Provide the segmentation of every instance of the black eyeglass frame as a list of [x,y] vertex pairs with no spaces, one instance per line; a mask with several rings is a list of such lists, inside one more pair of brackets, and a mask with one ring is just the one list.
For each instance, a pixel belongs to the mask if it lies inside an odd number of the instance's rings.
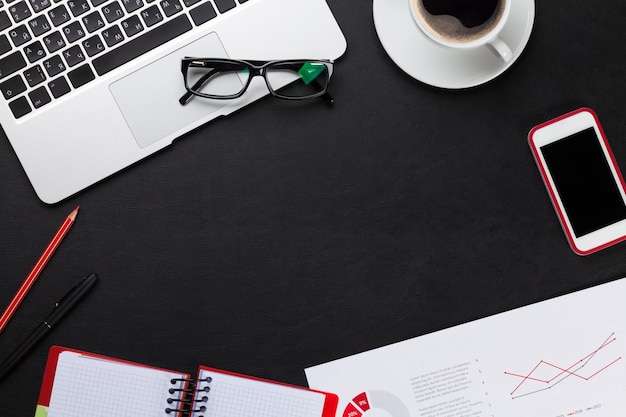
[[[269,91],[272,96],[282,99],[291,100],[298,100],[322,97],[330,102],[334,101],[327,91],[332,73],[334,68],[334,61],[325,59],[297,59],[265,61],[253,60],[243,60],[220,58],[204,58],[186,57],[181,60],[181,69],[183,76],[184,84],[187,91],[179,100],[182,105],[186,104],[193,96],[197,96],[205,98],[221,100],[235,99],[241,97],[247,90],[252,80],[256,76],[262,76]],[[282,95],[272,87],[267,77],[267,69],[273,66],[293,64],[306,64],[304,63],[324,64],[327,69],[324,73],[323,86],[317,77],[311,81],[315,83],[322,89],[314,94],[303,96],[292,96]],[[188,69],[191,67],[206,67],[213,68],[219,64],[240,65],[242,69],[248,69],[249,73],[246,83],[238,93],[229,95],[214,95],[200,92],[196,90],[205,83],[210,80],[211,77],[219,72],[215,69],[208,72],[197,81],[193,86],[189,86],[188,79]]]

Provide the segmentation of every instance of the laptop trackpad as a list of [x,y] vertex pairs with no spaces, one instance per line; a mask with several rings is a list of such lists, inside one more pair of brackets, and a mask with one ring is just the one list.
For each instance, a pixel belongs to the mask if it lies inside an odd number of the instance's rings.
[[[143,148],[166,137],[184,129],[199,120],[208,116],[229,104],[229,100],[223,101],[200,99],[194,99],[184,106],[177,101],[185,92],[181,70],[181,58],[186,56],[199,57],[224,57],[228,56],[217,34],[213,32],[189,44],[111,84],[110,89],[139,146]],[[241,82],[236,76],[224,82],[237,83],[241,89]]]

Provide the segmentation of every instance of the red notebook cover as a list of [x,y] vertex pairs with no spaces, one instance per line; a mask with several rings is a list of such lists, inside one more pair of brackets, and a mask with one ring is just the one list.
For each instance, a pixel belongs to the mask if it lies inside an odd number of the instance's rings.
[[141,364],[68,348],[53,346],[49,354],[36,410],[35,417],[64,417],[68,416],[93,417],[127,416],[138,417],[177,417],[183,415],[194,417],[246,417],[252,415],[259,417],[334,417],[339,397],[329,393],[202,366],[199,367],[197,379],[192,379],[190,374]]

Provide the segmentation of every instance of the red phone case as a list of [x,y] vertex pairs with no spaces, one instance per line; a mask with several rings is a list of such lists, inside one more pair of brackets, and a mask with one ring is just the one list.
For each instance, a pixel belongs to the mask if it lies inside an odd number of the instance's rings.
[[610,157],[611,162],[617,173],[620,182],[623,188],[626,188],[622,175],[616,162],[615,158],[596,113],[590,108],[583,107],[543,123],[536,126],[529,132],[528,139],[529,144],[545,185],[562,227],[566,235],[569,244],[573,251],[579,255],[587,255],[613,245],[626,239],[626,235],[601,245],[588,250],[583,250],[577,247],[573,236],[566,226],[565,215],[558,204],[556,197],[556,192],[551,186],[549,182],[545,167],[541,164],[539,156],[539,150],[534,142],[533,137],[536,131],[544,127],[555,123],[579,113],[588,112],[593,116],[603,141]]

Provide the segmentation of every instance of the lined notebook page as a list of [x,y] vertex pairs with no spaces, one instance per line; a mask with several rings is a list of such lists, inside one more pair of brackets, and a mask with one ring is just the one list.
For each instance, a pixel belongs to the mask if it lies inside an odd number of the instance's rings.
[[172,378],[180,378],[184,375],[161,370],[143,367],[80,354],[75,352],[65,351],[60,353],[51,394],[48,417],[121,417],[125,416],[140,417],[172,417],[172,414],[166,414],[165,409],[172,406],[167,403],[167,398],[174,397],[167,391],[174,386],[170,383]]
[[[199,376],[201,380],[208,377],[213,378],[210,383],[203,382],[199,384],[199,390],[196,399],[206,396],[208,401],[197,403],[196,408],[202,405],[206,406],[206,411],[193,413],[193,417],[298,417],[322,417],[325,395],[307,390],[261,381],[231,375],[202,369]],[[209,385],[210,391],[202,393],[202,388]]]

